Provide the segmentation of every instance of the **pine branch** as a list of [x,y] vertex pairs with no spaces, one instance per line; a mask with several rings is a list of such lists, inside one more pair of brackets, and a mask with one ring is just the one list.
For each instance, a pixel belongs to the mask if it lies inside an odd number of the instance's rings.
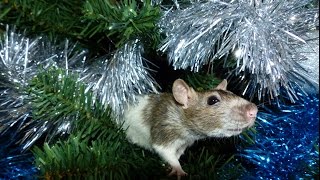
[[[313,148],[315,153],[306,153],[306,156],[310,156],[309,161],[303,162],[301,164],[301,169],[304,171],[300,174],[303,174],[303,177],[306,179],[318,179],[319,175],[319,138],[315,138],[315,140],[313,144]],[[307,173],[302,173],[304,172],[309,172]],[[311,175],[313,176],[310,176]]]
[[202,141],[198,142],[187,150],[180,160],[185,171],[188,172],[188,179],[234,179],[239,178],[239,175],[243,173],[244,169],[238,161],[237,163],[234,153],[230,151],[230,145],[228,141],[223,141],[218,143],[213,140],[209,141]]
[[215,76],[215,75],[203,73],[188,73],[184,78],[188,84],[196,90],[199,91],[211,90],[217,86],[222,80]]
[[79,118],[83,118],[96,121],[109,116],[108,111],[105,111],[103,106],[97,103],[94,104],[95,108],[94,112],[92,108],[93,102],[93,96],[91,92],[85,92],[85,88],[84,84],[77,82],[78,77],[74,74],[70,73],[68,74],[65,70],[52,68],[41,72],[31,81],[29,91],[33,104],[34,113],[33,117],[36,119],[56,119],[60,116],[65,116],[69,114],[73,111],[75,112],[79,112]]
[[118,47],[132,39],[138,38],[143,41],[148,42],[149,46],[154,48],[160,41],[160,33],[156,24],[161,12],[159,6],[151,6],[151,0],[141,2],[136,0],[127,0],[118,2],[111,0],[98,0],[80,1],[76,0],[68,1],[65,0],[61,1],[57,0],[53,1],[49,0],[13,0],[15,1],[0,2],[0,22],[7,24],[15,24],[18,28],[27,30],[27,33],[37,36],[42,33],[46,34],[51,40],[56,39],[58,35],[61,38],[66,37],[73,38],[82,42],[92,49],[106,51],[109,53],[108,46],[113,49],[113,43]]
[[29,33],[33,32],[39,35],[39,33],[46,33],[53,39],[58,34],[72,35],[76,35],[82,28],[81,22],[80,20],[83,1],[73,0],[69,1],[49,0],[13,0],[6,3],[2,1],[3,7],[0,6],[0,10],[4,9],[5,13],[1,14],[3,18],[0,21],[6,24],[14,24],[21,29],[27,29]]
[[84,19],[87,20],[88,24],[81,33],[81,35],[91,37],[98,33],[103,32],[109,37],[115,35],[116,35],[117,39],[116,46],[119,47],[130,39],[137,38],[141,38],[149,42],[151,41],[154,45],[158,44],[160,40],[160,35],[157,28],[156,23],[160,16],[160,7],[151,5],[151,0],[147,0],[142,2],[135,0],[125,0],[120,2],[108,0],[87,0],[84,9],[85,14]]
[[81,178],[90,179],[94,178],[97,179],[128,179],[129,177],[128,170],[131,165],[126,161],[125,152],[121,152],[121,148],[117,142],[112,142],[104,140],[99,140],[93,141],[91,146],[87,141],[81,141],[80,136],[72,136],[66,141],[59,141],[52,147],[45,143],[43,151],[37,147],[32,150],[36,157],[36,164],[40,169],[42,174],[47,179],[54,179],[55,177],[81,179]]
[[[110,110],[101,104],[94,101],[92,92],[85,92],[85,85],[77,81],[78,77],[76,75],[61,69],[52,68],[50,69],[39,72],[35,78],[33,78],[27,90],[31,104],[33,115],[32,113],[33,120],[39,124],[39,127],[46,127],[45,129],[49,129],[49,133],[46,137],[50,140],[57,134],[62,133],[60,134],[70,133],[71,130],[77,131],[77,128],[83,126],[88,121],[99,122],[101,127],[107,128],[114,127],[113,120],[106,121],[111,118]],[[34,134],[28,138],[32,139],[38,137],[38,133],[44,129],[38,128],[36,132],[28,132]]]

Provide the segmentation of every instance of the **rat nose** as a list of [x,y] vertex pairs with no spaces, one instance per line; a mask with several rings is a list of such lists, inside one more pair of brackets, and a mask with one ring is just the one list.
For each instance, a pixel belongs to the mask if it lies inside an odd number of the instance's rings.
[[252,103],[246,106],[246,115],[248,120],[252,120],[254,121],[257,115],[258,110],[256,105]]

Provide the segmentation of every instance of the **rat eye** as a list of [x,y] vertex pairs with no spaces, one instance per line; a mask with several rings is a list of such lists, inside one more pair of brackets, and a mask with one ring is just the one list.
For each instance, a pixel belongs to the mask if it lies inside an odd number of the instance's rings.
[[219,99],[215,96],[212,96],[208,98],[207,104],[209,105],[213,105],[217,103],[218,101],[219,103]]

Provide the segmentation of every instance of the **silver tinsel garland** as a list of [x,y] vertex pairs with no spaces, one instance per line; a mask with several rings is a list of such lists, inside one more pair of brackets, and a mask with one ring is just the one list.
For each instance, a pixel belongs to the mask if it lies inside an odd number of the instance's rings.
[[307,43],[302,35],[314,28],[318,19],[316,9],[305,7],[311,4],[311,0],[286,0],[282,1],[266,0],[236,0],[222,1],[216,0],[203,3],[196,3],[185,9],[167,12],[159,23],[159,25],[166,34],[167,37],[159,49],[164,52],[167,52],[169,61],[173,65],[175,69],[190,69],[197,72],[202,66],[213,62],[214,60],[223,58],[227,56],[235,56],[236,62],[236,69],[232,72],[239,76],[245,72],[250,74],[250,82],[246,81],[247,85],[243,90],[244,95],[248,89],[256,88],[250,92],[250,96],[258,94],[259,99],[263,99],[267,95],[272,98],[278,96],[280,88],[284,87],[291,96],[294,102],[294,89],[289,81],[298,79],[302,82],[308,81],[307,72],[298,64],[307,58],[295,50]]
[[155,81],[150,75],[147,68],[145,61],[147,60],[142,57],[143,47],[138,39],[128,42],[117,50],[110,59],[104,58],[97,59],[94,63],[88,66],[82,73],[82,78],[87,84],[88,88],[94,92],[96,98],[100,100],[103,104],[110,106],[113,110],[116,118],[119,119],[127,105],[136,102],[136,96],[145,93],[158,93],[157,88],[159,87]]
[[297,50],[299,52],[308,59],[300,63],[307,71],[307,73],[308,73],[315,84],[319,84],[319,30],[315,30],[317,31],[311,31],[306,34],[307,35],[306,39],[307,39],[308,44],[305,44]]
[[10,129],[14,128],[17,133],[23,133],[23,136],[18,143],[23,144],[22,149],[25,150],[29,148],[33,143],[46,133],[49,138],[58,134],[70,132],[70,123],[66,122],[66,117],[58,119],[54,122],[50,122],[46,119],[40,120],[31,120],[32,114],[32,103],[28,97],[28,93],[23,89],[28,86],[31,79],[34,78],[41,69],[46,69],[52,67],[63,67],[68,69],[74,66],[79,62],[83,61],[86,53],[84,50],[76,53],[72,56],[69,53],[73,52],[74,46],[65,41],[59,45],[54,45],[41,36],[33,39],[27,38],[22,34],[16,33],[14,28],[10,29],[7,25],[6,31],[0,41],[0,124],[0,134],[3,134]]
[[86,50],[74,51],[74,46],[67,40],[59,44],[51,43],[42,36],[32,39],[27,38],[11,29],[7,28],[6,32],[0,43],[0,129],[0,134],[3,134],[10,129],[14,128],[17,133],[23,132],[24,135],[20,141],[23,150],[27,149],[44,134],[47,141],[60,134],[67,134],[71,132],[72,128],[72,122],[77,120],[76,116],[64,117],[52,120],[43,119],[39,120],[32,120],[32,102],[23,88],[28,86],[29,81],[37,75],[41,70],[55,67],[65,69],[67,72],[79,74],[79,79],[74,80],[83,82],[87,86],[86,91],[93,91],[94,97],[92,103],[99,101],[106,106],[110,106],[114,112],[115,117],[119,120],[124,109],[129,103],[134,103],[136,99],[136,95],[149,92],[157,93],[157,87],[159,87],[149,74],[145,59],[142,57],[143,49],[142,45],[138,40],[130,41],[116,51],[113,55],[111,59],[101,58],[95,60],[93,64],[87,64]]

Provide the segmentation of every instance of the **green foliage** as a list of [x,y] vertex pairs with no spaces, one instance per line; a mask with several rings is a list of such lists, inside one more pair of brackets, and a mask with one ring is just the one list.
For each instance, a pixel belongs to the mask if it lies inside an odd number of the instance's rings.
[[[305,155],[310,157],[310,160],[305,162],[302,162],[301,165],[301,169],[305,170],[303,171],[305,172],[309,172],[305,174],[303,178],[308,179],[319,179],[319,138],[317,137],[314,142],[313,145],[313,147],[316,153],[312,153],[308,154]],[[312,177],[309,176],[312,175]]]
[[[177,179],[174,177],[167,177],[166,166],[161,165],[162,161],[158,157],[158,156],[147,151],[146,152],[139,148],[126,142],[121,135],[115,136],[109,133],[109,136],[91,141],[81,139],[81,133],[71,137],[66,141],[60,141],[53,145],[45,144],[43,149],[35,147],[33,151],[36,158],[36,166],[41,170],[41,177],[48,179],[53,179],[57,177],[61,178],[76,179],[153,179]],[[181,163],[185,171],[189,174],[185,179],[218,179],[225,176],[236,178],[243,170],[240,164],[234,161],[234,156],[217,154],[210,146],[208,146],[187,151]],[[235,166],[229,166],[229,164],[238,164]]]
[[77,179],[128,179],[130,175],[128,172],[132,165],[130,161],[127,161],[125,148],[120,147],[124,144],[116,140],[115,134],[109,133],[106,139],[95,140],[90,142],[82,139],[80,134],[70,136],[70,138],[66,141],[59,141],[54,145],[50,146],[45,142],[43,150],[37,147],[34,148],[33,152],[36,158],[36,166],[40,169],[41,175],[48,179],[62,178]]
[[0,12],[5,12],[0,15],[0,21],[6,24],[13,24],[22,29],[26,29],[28,33],[39,35],[41,33],[46,33],[49,37],[54,38],[59,34],[69,35],[76,35],[82,28],[82,24],[79,18],[82,16],[81,12],[84,1],[74,0],[12,0],[13,1],[2,2],[2,8],[0,5]]
[[156,24],[157,21],[160,17],[160,7],[151,5],[151,0],[147,0],[142,2],[135,0],[126,0],[118,2],[117,1],[113,2],[109,0],[88,0],[85,5],[84,12],[84,19],[87,20],[88,24],[81,33],[81,35],[91,37],[98,33],[102,32],[108,36],[116,35],[119,40],[117,41],[116,46],[118,47],[122,45],[127,41],[134,38],[145,38],[146,36],[148,41],[152,40],[155,45],[159,43],[160,34],[159,33]]
[[227,139],[212,139],[202,140],[197,142],[185,152],[180,161],[182,165],[184,170],[189,174],[187,179],[237,179],[244,172],[245,168],[241,166],[241,163],[236,159],[234,154],[236,150],[235,147],[237,139],[231,138]]
[[[256,131],[255,127],[255,126],[248,129],[247,130],[242,132],[241,135],[242,136],[244,141],[241,142],[243,146],[243,147],[250,146],[254,145],[255,144],[255,140],[254,138],[257,133],[257,129]],[[258,123],[260,122],[255,122]]]
[[40,33],[47,35],[52,41],[58,37],[62,39],[66,37],[78,40],[90,49],[95,50],[96,53],[103,50],[109,53],[108,45],[113,50],[113,43],[118,47],[122,45],[131,39],[138,38],[148,43],[148,45],[154,47],[160,42],[160,33],[156,25],[157,21],[160,17],[161,10],[159,6],[151,6],[151,1],[126,0],[117,2],[112,0],[90,0],[86,1],[82,0],[14,0],[10,1],[0,1],[0,23],[14,25],[22,30],[26,30],[28,35],[32,35],[39,36]]
[[106,109],[104,106],[99,103],[93,103],[93,95],[90,91],[85,93],[85,85],[77,81],[78,78],[77,75],[70,73],[68,74],[65,70],[52,68],[38,73],[36,77],[31,80],[28,90],[30,101],[32,104],[32,108],[33,115],[32,115],[35,120],[47,120],[51,122],[56,122],[63,121],[67,120],[71,122],[80,121],[78,122],[93,121],[101,121],[101,119],[108,119],[110,116],[110,110]]
[[184,78],[188,84],[196,90],[199,91],[211,90],[217,86],[222,80],[218,78],[211,74],[203,73],[188,73]]
[[38,147],[33,148],[33,153],[36,159],[35,164],[40,170],[40,177],[43,177],[47,179],[63,178],[74,179],[130,179],[165,176],[166,174],[162,165],[161,167],[160,160],[154,155],[144,151],[125,141],[121,133],[116,133],[112,130],[108,128],[108,134],[102,138],[91,140],[84,140],[81,133],[71,136],[67,141],[59,141],[53,145],[48,145],[46,142],[42,150]]

